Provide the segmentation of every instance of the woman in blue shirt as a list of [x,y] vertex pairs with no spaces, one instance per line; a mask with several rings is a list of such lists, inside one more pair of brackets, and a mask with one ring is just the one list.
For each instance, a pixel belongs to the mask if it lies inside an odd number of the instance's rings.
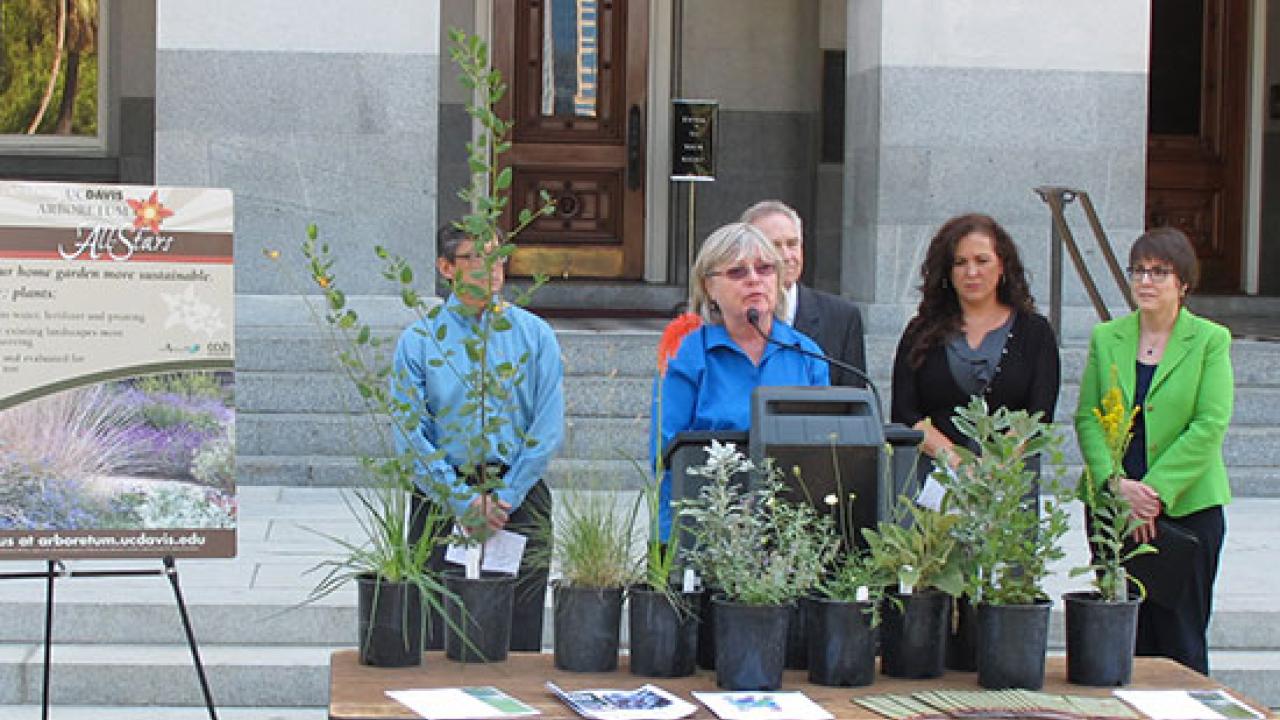
[[[812,353],[822,353],[816,343],[774,316],[781,293],[782,259],[770,241],[749,223],[731,223],[714,231],[702,245],[691,272],[691,312],[699,316],[703,324],[686,336],[655,383],[650,446],[653,459],[669,445],[678,433],[693,430],[748,430],[752,390],[758,386],[828,386],[830,373],[825,362],[782,345],[799,346]],[[670,478],[663,478],[660,509],[660,530],[663,538],[670,534]],[[749,318],[754,315],[756,328]]]

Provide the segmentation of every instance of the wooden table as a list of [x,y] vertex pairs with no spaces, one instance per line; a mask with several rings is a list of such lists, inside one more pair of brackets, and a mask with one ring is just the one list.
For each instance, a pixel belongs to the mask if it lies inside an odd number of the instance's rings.
[[[618,672],[598,674],[569,673],[554,669],[551,654],[513,653],[506,662],[493,664],[462,664],[445,659],[440,652],[427,653],[421,666],[409,668],[376,668],[358,665],[356,650],[335,650],[331,659],[329,720],[409,720],[419,717],[384,694],[386,690],[440,687],[495,686],[543,712],[539,720],[580,720],[576,714],[547,691],[543,684],[549,679],[566,689],[608,688],[631,689],[650,682],[692,701],[690,690],[716,690],[714,671],[700,671],[691,677],[673,679],[650,679],[629,674],[626,657],[621,657]],[[918,692],[929,689],[978,689],[975,673],[951,673],[934,680],[901,680],[878,675],[873,685],[861,688],[835,688],[808,684],[806,671],[786,671],[782,690],[801,690],[840,720],[872,720],[880,717],[849,701],[856,695]],[[1173,661],[1160,658],[1135,658],[1132,689],[1214,689],[1222,685]],[[1050,693],[1100,696],[1110,694],[1111,688],[1095,688],[1068,684],[1065,679],[1065,657],[1048,657],[1044,690]],[[699,703],[699,711],[691,717],[700,720],[714,720],[714,715]],[[1233,695],[1266,713],[1266,708],[1232,690]]]

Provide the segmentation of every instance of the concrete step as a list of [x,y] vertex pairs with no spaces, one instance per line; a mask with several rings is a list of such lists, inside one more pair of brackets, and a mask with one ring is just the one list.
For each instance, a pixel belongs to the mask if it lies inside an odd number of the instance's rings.
[[[270,372],[243,370],[236,373],[237,411],[243,418],[255,413],[281,413],[344,414],[362,411],[361,399],[353,384],[345,377],[333,372]],[[648,377],[571,375],[565,379],[566,414],[570,417],[609,417],[648,416],[653,380]]]
[[[1233,342],[1231,352],[1233,367],[1237,389],[1247,387],[1280,387],[1280,373],[1275,372],[1274,354],[1280,349],[1280,343],[1238,339]],[[888,394],[893,360],[899,340],[898,336],[868,335],[866,339],[866,353],[868,360],[868,371],[876,382],[881,385],[883,394]],[[1086,340],[1070,341],[1059,350],[1062,376],[1064,383],[1077,384],[1086,364],[1088,348]]]
[[[1233,427],[1266,426],[1280,426],[1280,387],[1254,387],[1237,387],[1234,398],[1234,411],[1230,422]],[[1079,400],[1079,386],[1077,382],[1063,382],[1059,395],[1055,420],[1068,424],[1072,422],[1074,413]]]
[[[290,413],[325,414],[349,414],[361,411],[360,398],[352,383],[336,373],[320,372],[279,372],[239,371],[236,376],[238,417],[247,418],[256,414]],[[565,379],[566,414],[571,419],[603,417],[628,418],[648,418],[653,382],[649,377],[575,375]],[[1233,425],[1280,425],[1280,387],[1249,387],[1236,390]],[[1065,379],[1059,395],[1056,421],[1069,423],[1078,401],[1078,382],[1073,379]]]
[[[203,645],[275,645],[279,646],[354,645],[357,639],[353,599],[338,598],[331,602],[298,606],[285,602],[277,604],[189,604],[188,609],[196,639]],[[172,596],[153,602],[140,601],[107,603],[58,601],[55,606],[54,636],[55,652],[64,644],[185,645],[186,640]],[[43,588],[33,588],[30,601],[0,603],[0,643],[43,643],[44,611]],[[197,588],[187,588],[188,593],[200,594]]]
[[1266,651],[1211,651],[1209,657],[1211,677],[1225,685],[1231,687],[1273,709],[1280,708],[1280,652],[1273,650]]
[[[80,705],[75,707],[55,702],[50,713],[59,720],[208,720],[209,716],[206,708],[202,706],[92,706]],[[328,706],[288,708],[278,707],[232,707],[218,704],[215,697],[215,706],[218,717],[222,720],[325,720],[328,716]],[[37,704],[25,705],[0,705],[0,720],[40,720],[42,708]]]
[[[331,372],[341,370],[334,357],[341,346],[324,330],[310,327],[267,326],[237,326],[236,370],[279,372]],[[603,332],[571,329],[557,332],[564,357],[566,374],[603,375],[613,374],[636,377],[651,377],[655,367],[658,332],[650,330]],[[374,337],[386,341],[386,350],[389,356],[402,329],[398,327],[375,328]]]
[[[365,415],[316,415],[305,413],[279,413],[275,414],[247,414],[237,418],[237,451],[239,455],[257,456],[278,454],[334,456],[367,454],[381,456],[391,453],[389,424],[375,422]],[[627,418],[605,417],[566,420],[565,439],[559,457],[596,460],[610,460],[625,457],[645,457],[648,427],[647,417]]]
[[[1232,425],[1227,430],[1223,450],[1229,472],[1241,467],[1262,467],[1274,469],[1280,478],[1280,426],[1267,425],[1257,426]],[[1064,451],[1064,460],[1067,464],[1076,465],[1081,464],[1081,457],[1072,432],[1068,430],[1066,435]]]
[[[300,413],[248,414],[237,419],[238,453],[243,456],[288,455],[340,456],[366,454],[379,455],[389,452],[383,443],[390,436],[385,426],[373,424],[363,415],[316,415]],[[624,457],[645,457],[647,450],[648,419],[642,416],[631,418],[606,417],[569,419],[566,423],[565,440],[559,457],[579,459],[606,460]],[[1233,425],[1227,430],[1225,451],[1229,466],[1263,466],[1280,467],[1280,425]],[[1079,454],[1069,428],[1066,432],[1064,452],[1067,464],[1079,464]]]
[[[53,702],[74,705],[200,706],[204,701],[188,648],[184,645],[60,644],[53,647],[50,692]],[[203,644],[200,651],[215,704],[250,707],[312,707],[328,704],[328,658],[334,647],[316,646],[225,645]],[[0,644],[0,705],[40,703],[43,651],[39,644]]]
[[[237,370],[272,372],[332,372],[340,369],[334,361],[334,342],[316,330],[308,328],[250,326],[237,328]],[[579,330],[560,330],[558,335],[565,358],[566,374],[571,375],[639,377],[651,378],[654,372],[656,347],[659,333],[651,331],[619,332],[599,332]],[[1231,348],[1237,386],[1280,387],[1280,375],[1274,372],[1272,357],[1278,343],[1237,339]],[[895,335],[867,335],[866,342],[868,372],[888,392],[893,360],[899,338]],[[1083,370],[1087,354],[1087,341],[1072,341],[1060,349],[1062,376],[1068,382],[1076,382]],[[400,328],[382,328],[377,335],[392,341],[400,332]]]
[[[237,484],[244,486],[258,486],[277,485],[295,487],[357,487],[368,481],[358,458],[347,456],[238,455],[236,462]],[[628,488],[639,488],[644,481],[631,461],[615,456],[608,459],[587,459],[558,457],[553,460],[546,478],[551,487],[567,487],[574,484],[583,484],[589,487],[621,485]]]

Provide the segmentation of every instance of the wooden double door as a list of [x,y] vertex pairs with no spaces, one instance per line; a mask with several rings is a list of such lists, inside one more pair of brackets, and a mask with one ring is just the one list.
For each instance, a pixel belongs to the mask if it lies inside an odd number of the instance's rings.
[[1148,228],[1170,225],[1183,229],[1195,245],[1201,264],[1201,288],[1211,292],[1240,292],[1244,213],[1249,27],[1249,0],[1151,0],[1151,53],[1149,86],[1146,222]]
[[514,119],[511,150],[501,157],[502,164],[513,168],[512,199],[506,222],[509,229],[521,208],[538,208],[543,191],[555,200],[555,213],[539,218],[519,235],[510,271],[516,276],[540,273],[567,279],[641,279],[644,271],[645,227],[645,132],[648,55],[648,4],[641,0],[493,0],[493,60],[510,87],[498,109],[502,116]]

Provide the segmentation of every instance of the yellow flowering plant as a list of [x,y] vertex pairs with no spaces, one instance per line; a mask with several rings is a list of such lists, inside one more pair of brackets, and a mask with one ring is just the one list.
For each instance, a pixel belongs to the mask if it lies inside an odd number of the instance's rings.
[[1131,513],[1130,503],[1120,490],[1120,482],[1123,476],[1123,460],[1133,436],[1132,428],[1139,406],[1127,407],[1118,382],[1118,369],[1113,365],[1111,369],[1111,382],[1100,403],[1092,411],[1102,429],[1112,468],[1111,475],[1098,483],[1086,465],[1081,481],[1081,498],[1089,510],[1092,528],[1089,539],[1092,552],[1091,564],[1070,570],[1071,578],[1091,571],[1094,575],[1093,585],[1105,602],[1127,602],[1129,582],[1137,587],[1141,597],[1145,597],[1145,588],[1139,580],[1128,576],[1123,564],[1135,557],[1157,551],[1148,544],[1130,545],[1125,541],[1143,522]]

